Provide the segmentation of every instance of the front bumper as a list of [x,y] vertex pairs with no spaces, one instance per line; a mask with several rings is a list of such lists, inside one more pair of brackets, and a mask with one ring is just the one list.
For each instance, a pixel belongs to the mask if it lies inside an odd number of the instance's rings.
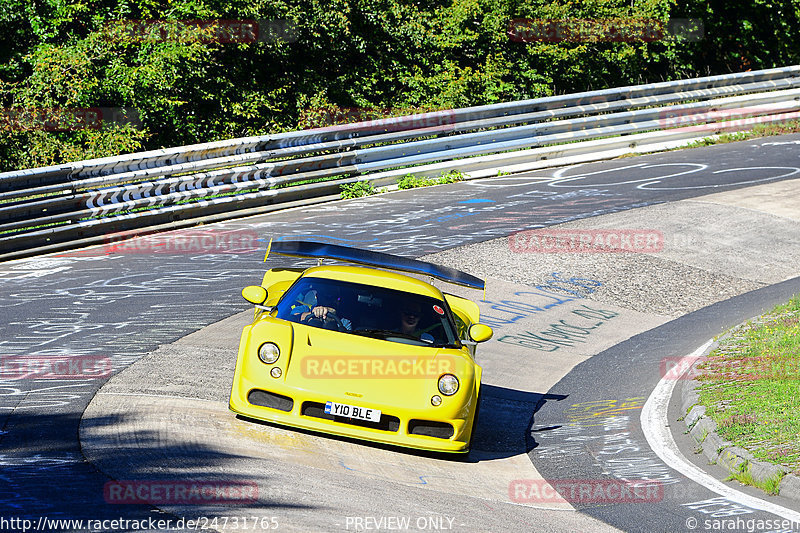
[[[423,410],[366,402],[360,399],[343,395],[334,397],[330,394],[290,388],[279,382],[252,382],[238,375],[233,386],[229,406],[232,411],[242,415],[283,425],[369,441],[431,451],[461,453],[467,453],[472,427],[472,421],[477,403],[477,394],[470,395],[467,404],[456,410],[464,418],[445,418],[437,414],[454,410],[433,407]],[[359,406],[369,409],[380,409],[382,424],[366,423],[339,418],[332,419],[319,417],[319,407],[329,401]],[[252,390],[260,390],[292,399],[291,406],[286,402],[278,408],[253,404],[248,398]],[[426,435],[419,432],[437,433],[437,431],[428,431],[428,427],[444,427],[444,423],[452,426],[452,435],[448,438]]]

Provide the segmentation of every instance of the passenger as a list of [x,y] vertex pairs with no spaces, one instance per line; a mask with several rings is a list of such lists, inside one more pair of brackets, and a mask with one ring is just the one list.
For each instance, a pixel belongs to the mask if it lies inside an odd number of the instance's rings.
[[434,342],[434,338],[431,334],[418,329],[420,319],[422,315],[420,302],[408,301],[410,302],[403,302],[400,308],[400,333],[423,340],[430,343]]
[[421,307],[419,303],[415,302],[404,302],[401,307],[400,326],[400,332],[407,335],[415,336],[421,315]]

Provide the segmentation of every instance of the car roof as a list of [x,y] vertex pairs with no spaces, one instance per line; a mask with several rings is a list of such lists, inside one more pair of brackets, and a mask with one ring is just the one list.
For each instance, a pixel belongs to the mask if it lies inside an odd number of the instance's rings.
[[304,270],[303,277],[313,277],[338,280],[386,288],[428,296],[441,300],[445,299],[442,292],[434,286],[421,280],[402,274],[375,268],[344,265],[322,265]]

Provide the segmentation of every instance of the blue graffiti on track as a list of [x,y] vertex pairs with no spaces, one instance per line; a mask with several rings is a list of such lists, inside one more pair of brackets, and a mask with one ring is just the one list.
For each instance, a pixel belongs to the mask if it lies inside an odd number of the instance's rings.
[[587,278],[562,278],[560,273],[554,272],[549,280],[532,288],[536,290],[514,292],[514,296],[523,297],[525,301],[513,300],[504,300],[497,302],[488,301],[490,309],[499,314],[482,313],[481,322],[494,328],[499,328],[505,325],[512,324],[521,319],[553,308],[575,300],[584,298],[589,294],[594,293],[603,283],[599,281]]

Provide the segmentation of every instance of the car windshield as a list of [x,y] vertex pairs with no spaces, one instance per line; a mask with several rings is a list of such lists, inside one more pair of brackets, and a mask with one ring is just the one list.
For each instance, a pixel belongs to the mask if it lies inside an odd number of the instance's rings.
[[277,305],[277,317],[294,322],[346,333],[413,345],[441,347],[460,347],[449,308],[444,301],[422,295],[373,286],[328,279],[310,277],[300,279],[286,292]]

